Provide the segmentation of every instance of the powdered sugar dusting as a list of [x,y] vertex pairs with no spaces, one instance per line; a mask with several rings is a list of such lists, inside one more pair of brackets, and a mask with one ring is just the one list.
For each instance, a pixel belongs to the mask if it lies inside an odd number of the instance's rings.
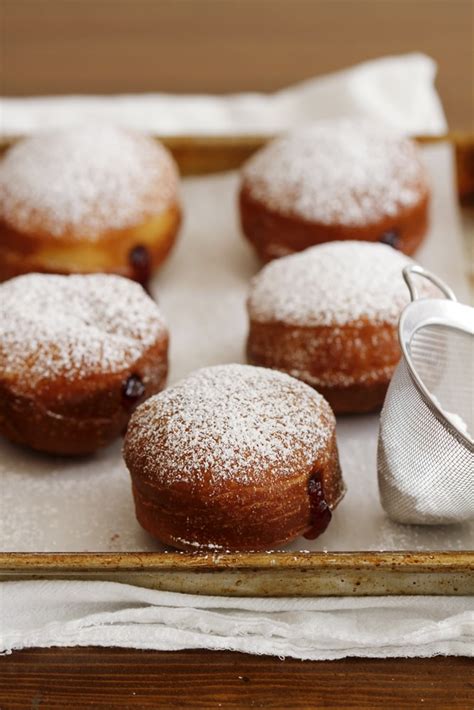
[[0,285],[0,378],[17,386],[38,387],[60,377],[69,380],[87,377],[97,373],[122,372],[128,368],[167,330],[158,307],[145,293],[139,285],[121,277],[109,275],[80,275],[66,276],[31,274],[12,279]]
[[152,482],[158,478],[164,486],[183,481],[199,486],[203,479],[216,487],[230,479],[246,484],[257,483],[262,473],[277,477],[290,475],[312,464],[333,433],[335,421],[328,404],[317,392],[287,375],[262,368],[233,364],[200,369],[171,388],[147,400],[132,416],[125,443],[125,458],[139,467],[142,475]]
[[67,236],[93,240],[105,230],[120,229],[134,226],[148,216],[160,214],[176,200],[177,174],[173,161],[166,149],[149,137],[108,125],[92,125],[39,134],[20,142],[11,149],[0,164],[0,216],[15,229],[29,233],[47,233],[55,237]]
[[430,393],[432,399],[435,404],[444,415],[449,422],[457,429],[464,434],[471,435],[468,424],[459,414],[448,411],[445,410],[440,402],[436,396],[432,393]]
[[[56,552],[69,551],[163,551],[163,547],[136,522],[129,474],[122,462],[119,441],[91,457],[66,460],[60,457],[42,456],[15,446],[0,438],[0,478],[1,482],[0,529],[0,549],[4,551]],[[255,258],[242,239],[234,217],[234,196],[238,186],[235,175],[229,173],[185,180],[184,186],[184,212],[189,216],[171,266],[152,281],[152,290],[159,293],[159,303],[171,325],[171,381],[175,381],[201,366],[235,361],[241,355],[247,327],[242,306],[250,275],[256,271]],[[378,497],[376,466],[378,415],[339,417],[338,424],[338,449],[348,490],[325,534],[312,542],[300,538],[284,548],[295,551],[306,550],[352,551],[357,550],[465,550],[472,547],[474,524],[446,526],[401,526],[386,520]],[[429,236],[420,254],[423,265],[451,284],[462,298],[464,286],[461,238],[452,186],[452,166],[449,146],[442,144],[422,149],[430,169],[434,189],[433,212]],[[112,545],[110,539],[117,531],[121,538]],[[215,239],[216,233],[226,235],[225,239]]]
[[270,209],[288,216],[295,216],[325,224],[339,223],[348,226],[356,226],[374,223],[384,217],[396,215],[399,210],[415,204],[427,192],[425,171],[420,160],[417,146],[411,141],[394,133],[379,124],[366,120],[341,119],[320,122],[272,142],[249,160],[243,170],[244,185],[254,199],[261,201]]
[[310,248],[303,252],[271,262],[253,279],[248,304],[250,318],[256,322],[282,322],[290,325],[309,326],[323,326],[342,325],[356,322],[361,319],[392,324],[396,324],[403,308],[410,300],[408,290],[402,276],[402,269],[413,261],[385,244],[354,241],[327,243]]

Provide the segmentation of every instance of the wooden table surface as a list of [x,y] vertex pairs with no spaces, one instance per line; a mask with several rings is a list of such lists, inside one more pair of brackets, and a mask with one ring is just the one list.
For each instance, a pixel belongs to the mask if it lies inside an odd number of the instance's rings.
[[433,57],[439,66],[437,83],[451,129],[467,129],[473,125],[472,85],[473,81],[473,0],[114,0],[2,0],[2,93],[12,95],[77,93],[170,92],[200,92],[273,91],[310,77],[338,70],[359,62],[387,55],[421,51]]
[[391,660],[371,659],[350,659],[328,662],[305,662],[226,652],[198,651],[168,652],[136,651],[121,649],[76,648],[72,649],[25,650],[0,659],[0,706],[2,710],[88,708],[276,708],[284,710],[306,708],[344,708],[398,710],[417,708],[454,710],[474,708],[474,681],[472,660],[464,658],[404,659]]
[[[2,93],[12,95],[72,93],[110,93],[139,91],[220,92],[247,90],[275,90],[293,82],[382,55],[416,51],[426,51],[439,62],[438,86],[453,130],[472,126],[472,0],[227,0],[159,0],[96,0],[2,0]],[[276,708],[474,708],[472,666],[466,658],[394,660],[345,660],[334,662],[304,662],[221,652],[189,651],[166,653],[110,649],[73,649],[25,650],[0,659],[0,710],[23,708],[240,708],[253,707]]]

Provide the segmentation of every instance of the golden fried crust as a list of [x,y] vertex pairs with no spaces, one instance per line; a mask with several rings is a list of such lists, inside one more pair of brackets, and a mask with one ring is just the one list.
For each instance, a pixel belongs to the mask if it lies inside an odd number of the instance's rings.
[[66,274],[80,273],[113,273],[137,280],[142,281],[141,271],[134,262],[133,251],[137,246],[146,249],[149,261],[147,268],[150,274],[163,263],[175,243],[181,221],[181,210],[177,201],[160,214],[144,218],[143,222],[132,227],[106,231],[92,240],[75,235],[64,234],[59,237],[53,236],[43,229],[32,231],[19,231],[5,221],[0,221],[0,282],[29,272]]
[[334,510],[344,493],[334,431],[325,449],[311,467],[290,476],[281,477],[281,483],[277,488],[267,482],[275,476],[271,469],[258,471],[259,484],[245,485],[235,480],[228,481],[225,488],[216,490],[206,478],[197,490],[180,483],[172,487],[160,485],[157,479],[152,485],[142,476],[141,466],[136,466],[132,456],[126,454],[126,461],[132,477],[132,485],[137,519],[148,532],[165,544],[184,550],[196,550],[255,551],[274,548],[307,532],[312,526],[314,519],[308,492],[309,481],[313,475],[322,480],[325,499],[330,508]]
[[250,364],[273,368],[287,373],[316,388],[327,400],[336,414],[374,411],[382,405],[389,382],[400,356],[396,326],[386,323],[372,323],[367,319],[357,323],[334,326],[322,326],[304,327],[278,323],[266,323],[251,321],[247,344],[247,359]]
[[69,380],[58,378],[40,388],[28,388],[25,384],[28,378],[28,372],[20,373],[24,380],[19,387],[14,380],[7,381],[0,376],[0,433],[15,443],[28,446],[42,452],[65,455],[87,454],[109,444],[124,431],[133,408],[124,397],[123,389],[129,377],[138,376],[145,386],[144,392],[138,401],[133,402],[134,407],[148,397],[160,391],[165,385],[168,367],[167,358],[168,334],[161,334],[134,364],[122,372],[102,375],[96,374],[86,379]]
[[375,222],[365,225],[349,226],[337,223],[325,224],[306,220],[296,216],[288,216],[270,209],[261,201],[254,198],[245,183],[241,187],[239,196],[240,214],[242,229],[245,235],[253,245],[261,259],[266,263],[272,259],[291,254],[321,243],[331,241],[357,240],[378,242],[385,233],[396,232],[397,248],[408,255],[413,254],[421,243],[427,231],[428,219],[429,191],[420,187],[420,198],[413,206],[402,208],[393,216],[387,216]]

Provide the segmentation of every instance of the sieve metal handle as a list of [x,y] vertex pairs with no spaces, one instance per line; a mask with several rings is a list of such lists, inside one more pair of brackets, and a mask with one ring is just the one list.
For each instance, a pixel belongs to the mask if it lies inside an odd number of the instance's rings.
[[414,275],[420,276],[433,283],[449,300],[458,301],[453,291],[437,276],[418,265],[412,264],[403,268],[403,276],[409,290],[412,302],[413,301],[419,300],[420,296],[413,279]]

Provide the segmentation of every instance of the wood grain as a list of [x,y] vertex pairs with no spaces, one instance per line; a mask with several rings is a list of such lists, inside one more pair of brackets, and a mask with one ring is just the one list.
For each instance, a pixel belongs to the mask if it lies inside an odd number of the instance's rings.
[[2,92],[9,95],[76,93],[108,93],[153,91],[196,92],[272,91],[306,78],[337,70],[358,62],[386,55],[417,51],[428,53],[439,63],[438,85],[452,128],[468,128],[473,122],[472,86],[473,72],[472,18],[473,6],[471,0],[224,0],[115,0],[2,0]]
[[72,649],[38,649],[21,651],[0,659],[0,702],[2,710],[17,710],[25,708],[213,708],[264,708],[297,710],[301,708],[378,708],[403,710],[410,708],[465,710],[474,706],[474,686],[471,675],[472,661],[466,658],[402,659],[350,659],[328,662],[304,662],[291,659],[284,660],[226,652],[194,651],[168,652],[138,651],[123,649],[76,648]]
[[[461,129],[472,127],[472,3],[468,0],[318,0],[179,0],[119,0],[113,3],[108,0],[2,0],[2,93],[9,95],[159,91],[190,92],[273,91],[295,81],[343,68],[353,63],[383,55],[418,50],[432,55],[440,64],[438,84],[451,127]],[[29,649],[0,659],[0,710],[27,708],[218,708],[398,708],[473,708],[472,662],[462,658],[395,660],[350,660],[316,663],[206,651],[167,653],[113,649]]]

